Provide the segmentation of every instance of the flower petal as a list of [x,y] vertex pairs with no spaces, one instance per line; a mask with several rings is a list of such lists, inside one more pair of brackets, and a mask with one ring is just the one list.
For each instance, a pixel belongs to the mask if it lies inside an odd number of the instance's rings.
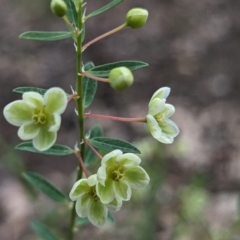
[[165,108],[162,110],[161,114],[163,118],[168,118],[173,115],[173,114],[175,111],[175,107],[173,105],[169,104],[165,104]]
[[176,137],[179,133],[179,129],[178,127],[172,120],[168,119],[164,119],[163,126],[161,124],[161,128],[163,133],[172,137]]
[[24,101],[29,107],[34,108],[39,108],[43,107],[44,103],[43,96],[36,92],[25,92],[22,97]]
[[44,97],[44,101],[46,106],[46,110],[50,113],[55,113],[62,114],[65,110],[67,106],[67,98],[66,94],[61,88],[55,87],[50,89],[45,93]]
[[97,174],[94,174],[92,175],[87,178],[87,182],[89,186],[95,186],[97,182]]
[[122,181],[116,182],[118,181],[114,181],[113,184],[113,188],[115,193],[115,197],[119,200],[129,201],[128,200],[130,199],[131,195],[131,190],[130,186],[126,183]]
[[175,137],[179,134],[179,130],[177,126],[173,121],[169,119],[165,119],[164,122],[165,123],[161,126],[162,128],[162,135],[157,138],[156,139],[161,142],[166,144],[170,144],[173,143],[174,137]]
[[141,160],[137,155],[130,153],[126,153],[119,157],[119,161],[117,162],[119,162],[121,166],[125,167],[129,167],[138,166],[140,164]]
[[149,130],[153,137],[156,139],[160,138],[162,134],[162,131],[158,124],[158,123],[155,118],[151,115],[147,115],[147,122]]
[[50,132],[57,132],[59,130],[61,123],[61,116],[58,114],[53,114],[52,117],[52,121],[48,130]]
[[105,183],[105,185],[104,187],[101,183],[97,183],[96,187],[96,191],[98,196],[101,200],[102,203],[106,204],[112,201],[114,198],[113,181],[111,179],[107,179]]
[[92,200],[89,195],[90,194],[86,193],[82,195],[77,199],[76,204],[76,211],[78,216],[80,217],[84,217],[88,216],[89,210],[89,206]]
[[56,132],[50,132],[45,128],[40,128],[40,132],[39,133],[33,140],[33,146],[39,151],[44,151],[48,149],[53,146],[56,140],[57,136]]
[[171,89],[168,87],[163,87],[159,89],[153,94],[153,95],[150,101],[150,102],[154,99],[156,98],[161,99],[165,99],[169,96]]
[[112,211],[119,211],[122,205],[122,201],[120,201],[115,198],[114,197],[113,201],[112,201],[106,205],[109,210]]
[[4,108],[3,112],[4,116],[9,123],[15,126],[20,126],[25,123],[28,123],[32,121],[32,109],[22,100],[18,100],[9,104]]
[[138,167],[127,168],[124,175],[125,179],[131,187],[137,189],[137,188],[141,188],[147,186],[150,180],[149,176],[143,168],[138,166]]
[[149,104],[148,114],[149,114],[153,116],[154,116],[162,111],[165,107],[165,101],[167,100],[163,99],[153,99]]
[[39,126],[33,123],[28,123],[24,124],[19,128],[18,133],[19,138],[23,140],[30,140],[34,138],[38,135],[40,130]]
[[75,183],[72,188],[69,194],[69,196],[72,201],[76,201],[79,197],[85,193],[87,193],[88,192],[90,188],[87,182],[87,179],[81,179]]
[[99,167],[99,168],[97,172],[97,180],[104,186],[105,186],[106,176],[107,178],[106,173],[106,168],[103,166]]
[[106,223],[107,219],[107,215],[108,211],[106,206],[104,205],[99,201],[95,202],[96,201],[91,201],[89,205],[89,212],[88,217],[90,222],[94,225],[100,227],[104,225]]
[[166,144],[172,144],[174,140],[174,138],[165,134],[162,134],[159,138],[155,138],[160,142]]
[[115,150],[109,153],[104,156],[101,162],[102,166],[111,166],[113,163],[114,165],[120,155],[122,155],[122,151],[120,150]]

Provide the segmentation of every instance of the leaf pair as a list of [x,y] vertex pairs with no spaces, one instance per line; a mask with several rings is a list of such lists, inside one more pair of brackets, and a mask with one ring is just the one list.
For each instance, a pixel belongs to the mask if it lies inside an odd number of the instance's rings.
[[[68,9],[68,10],[66,15],[69,20],[76,26],[77,26],[77,12],[79,8],[79,4],[81,4],[81,1],[79,0],[64,0],[67,5]],[[99,9],[91,13],[84,18],[84,20],[85,20],[98,15],[105,12],[118,5],[125,0],[114,0]]]
[[[107,151],[112,151],[116,149],[118,149],[126,153],[131,153],[140,154],[140,151],[134,146],[130,143],[129,142],[118,139],[104,137],[100,137],[102,136],[102,130],[99,130],[100,127],[96,127],[93,129],[93,133],[89,136],[93,138],[89,139],[90,144],[96,148],[99,149]],[[34,148],[32,142],[22,142],[15,147],[15,149],[19,150],[26,151],[43,154],[58,156],[64,156],[69,155],[74,153],[72,149],[67,146],[62,145],[58,144],[54,144],[52,147],[45,151],[40,152]],[[94,155],[87,150],[86,153],[86,161],[85,159],[86,164],[90,164],[92,160]],[[100,131],[96,134],[95,131]]]
[[[29,40],[46,41],[51,41],[62,40],[68,38],[73,37],[74,41],[76,41],[75,36],[70,28],[69,27],[69,31],[50,32],[42,31],[29,31],[24,33],[19,36],[20,38]],[[78,12],[77,14],[79,4],[82,2],[78,0],[64,0],[67,5],[68,10],[66,16],[71,23],[76,27],[78,24],[77,25],[78,17]],[[85,20],[100,14],[116,6],[125,0],[113,0],[113,1],[99,9],[91,13],[84,18],[84,20]],[[82,37],[82,41],[84,40],[85,34],[85,27],[83,28]]]

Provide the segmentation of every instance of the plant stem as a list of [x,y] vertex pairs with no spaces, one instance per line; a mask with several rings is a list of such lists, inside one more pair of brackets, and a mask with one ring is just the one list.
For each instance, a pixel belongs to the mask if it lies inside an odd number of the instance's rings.
[[85,113],[84,116],[87,117],[92,117],[104,119],[119,121],[126,122],[144,122],[144,123],[146,122],[146,118],[126,118],[113,116],[103,115],[97,114]]
[[88,47],[94,43],[106,37],[119,31],[125,28],[126,26],[127,28],[127,23],[125,23],[116,28],[111,30],[110,31],[103,34],[92,40],[84,45],[82,49],[83,51]]
[[[77,68],[76,77],[77,75],[76,84],[76,88],[77,94],[79,97],[76,102],[77,102],[78,120],[79,129],[80,133],[80,142],[84,139],[85,135],[84,122],[84,117],[83,96],[83,76],[81,75],[82,69],[82,43],[81,38],[83,26],[82,19],[82,1],[80,1],[79,4],[78,18],[78,22],[77,49],[77,65],[76,70]],[[76,212],[75,208],[76,202],[74,202],[74,203],[71,210],[70,223],[69,229],[68,240],[74,240],[74,230],[75,226]],[[82,157],[80,158],[84,160],[84,155],[85,143],[81,144],[80,155]],[[77,180],[81,179],[82,175],[82,168],[80,165],[77,175]]]

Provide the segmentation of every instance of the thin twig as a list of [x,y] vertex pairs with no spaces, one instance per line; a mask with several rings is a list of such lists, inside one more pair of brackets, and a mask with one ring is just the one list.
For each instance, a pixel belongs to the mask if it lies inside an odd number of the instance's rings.
[[93,152],[101,161],[103,157],[99,154],[99,153],[90,143],[87,139],[84,139],[84,141],[86,144]]

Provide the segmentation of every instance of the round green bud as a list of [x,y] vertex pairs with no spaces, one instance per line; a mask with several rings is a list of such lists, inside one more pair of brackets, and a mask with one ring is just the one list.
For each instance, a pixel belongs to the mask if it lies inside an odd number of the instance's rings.
[[136,29],[141,27],[146,23],[148,16],[148,11],[146,9],[138,8],[134,8],[129,11],[126,16],[127,26],[132,27],[130,28]]
[[50,6],[50,7],[52,11],[56,16],[61,17],[65,16],[67,11],[67,7],[66,3],[62,0],[52,0]]
[[120,91],[124,90],[131,86],[133,84],[134,78],[131,71],[127,68],[125,67],[119,67],[111,70],[109,74],[109,83],[111,87],[115,90]]

